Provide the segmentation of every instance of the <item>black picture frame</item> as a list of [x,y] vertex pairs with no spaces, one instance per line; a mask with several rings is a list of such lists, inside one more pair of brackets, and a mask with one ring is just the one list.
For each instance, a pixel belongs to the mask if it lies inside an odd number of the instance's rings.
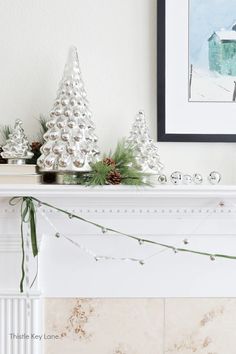
[[165,78],[166,72],[166,2],[169,0],[157,0],[157,116],[157,130],[158,141],[163,142],[225,142],[223,143],[232,142],[236,142],[236,134],[172,134],[166,133],[166,82]]

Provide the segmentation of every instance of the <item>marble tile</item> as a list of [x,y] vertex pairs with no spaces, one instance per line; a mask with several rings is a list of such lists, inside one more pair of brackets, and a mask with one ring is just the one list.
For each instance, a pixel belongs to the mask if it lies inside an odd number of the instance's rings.
[[167,299],[165,302],[165,354],[214,354],[236,354],[236,299],[200,299]]
[[53,339],[45,340],[44,344],[45,348],[45,354],[63,354],[67,353],[72,354],[90,354],[94,353],[101,354],[163,354],[164,304],[164,300],[160,299],[78,299],[45,299],[45,333],[51,335],[58,335],[59,339]]

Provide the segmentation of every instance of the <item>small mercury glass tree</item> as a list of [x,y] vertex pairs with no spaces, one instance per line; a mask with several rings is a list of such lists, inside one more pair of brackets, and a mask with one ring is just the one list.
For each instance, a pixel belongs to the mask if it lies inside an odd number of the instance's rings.
[[158,149],[157,144],[151,139],[147,125],[144,113],[140,110],[138,114],[137,114],[128,138],[127,143],[133,150],[137,163],[141,168],[144,173],[155,174],[157,175],[160,174],[164,167],[160,161],[160,157],[158,153]]
[[6,159],[9,164],[24,164],[27,159],[31,159],[33,155],[27,138],[24,132],[24,130],[22,126],[22,121],[18,120],[16,120],[15,125],[13,131],[9,135],[5,145],[2,147],[3,151],[1,154],[2,157]]
[[86,93],[81,75],[76,47],[72,47],[69,52],[68,60],[65,68],[63,77],[59,87],[58,94],[51,112],[50,113],[50,119],[47,123],[48,130],[44,135],[45,142],[41,148],[41,155],[37,162],[41,172],[50,172],[68,173],[87,172],[91,170],[90,164],[95,161],[99,152],[97,145],[97,138],[94,133],[95,127],[92,120]]

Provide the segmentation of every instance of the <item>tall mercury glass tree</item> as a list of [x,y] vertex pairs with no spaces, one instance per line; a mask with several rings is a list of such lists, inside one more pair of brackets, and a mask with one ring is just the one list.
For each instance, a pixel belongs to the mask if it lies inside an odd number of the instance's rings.
[[51,112],[50,113],[50,118],[46,125],[48,129],[44,136],[45,143],[41,147],[41,155],[37,162],[41,172],[75,173],[84,172],[89,172],[91,169],[91,163],[95,162],[99,153],[96,134],[94,134],[95,126],[92,120],[92,115],[89,109],[89,104],[81,75],[77,51],[76,47],[72,47],[69,52],[67,63],[64,70],[64,74],[59,86],[58,94]]
[[151,139],[149,131],[144,113],[140,110],[136,116],[136,117],[131,129],[130,134],[127,140],[127,145],[131,147],[133,151],[136,161],[136,163],[140,166],[141,170],[145,173],[157,175],[161,173],[164,167],[160,160],[160,157],[158,153],[158,147],[156,142]]

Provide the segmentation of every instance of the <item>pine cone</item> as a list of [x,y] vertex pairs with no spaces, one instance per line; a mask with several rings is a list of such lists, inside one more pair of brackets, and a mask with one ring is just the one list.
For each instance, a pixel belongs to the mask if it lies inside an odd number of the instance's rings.
[[107,179],[108,184],[117,185],[121,183],[121,179],[122,179],[120,172],[117,170],[113,170],[115,171],[111,171],[108,176]]
[[116,163],[112,158],[104,158],[103,160],[103,164],[106,164],[104,165],[115,167]]
[[39,151],[41,146],[43,145],[39,142],[32,142],[31,144],[31,148],[33,152]]
[[3,151],[2,147],[0,147],[0,164],[6,164],[7,162],[7,160],[6,159],[2,158],[1,154]]
[[37,160],[40,156],[41,155],[40,148],[43,145],[39,142],[32,142],[30,145],[33,155],[34,154],[32,158],[26,163],[31,164],[36,164],[37,162]]

